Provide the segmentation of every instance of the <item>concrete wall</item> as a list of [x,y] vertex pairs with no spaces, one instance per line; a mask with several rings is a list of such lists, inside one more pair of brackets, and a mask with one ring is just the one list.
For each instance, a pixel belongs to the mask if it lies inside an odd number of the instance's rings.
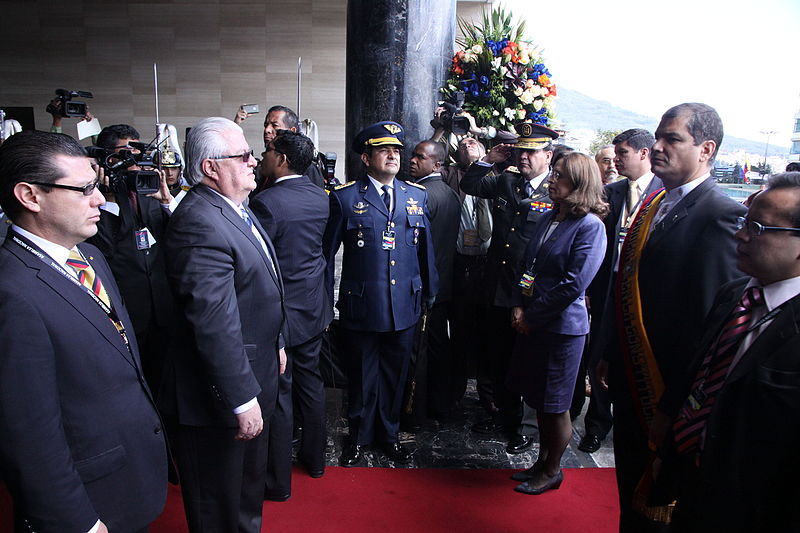
[[[296,107],[296,75],[298,55],[303,58],[302,102],[301,117],[314,119],[319,127],[321,150],[344,154],[345,88],[346,0],[235,0],[231,2],[175,0],[139,2],[76,0],[61,2],[49,0],[0,1],[0,106],[34,106],[37,129],[48,129],[51,117],[43,110],[57,88],[93,91],[89,106],[102,125],[126,122],[135,126],[146,140],[154,135],[153,63],[158,63],[160,120],[177,126],[182,141],[184,128],[207,116],[218,115],[232,118],[241,103],[258,103],[263,112],[242,124],[248,139],[257,154],[262,148],[261,128],[266,108],[276,103]],[[472,16],[487,4],[483,2],[458,2],[459,15]],[[75,134],[75,119],[65,119],[64,132]],[[337,166],[337,175],[343,175],[343,163]]]

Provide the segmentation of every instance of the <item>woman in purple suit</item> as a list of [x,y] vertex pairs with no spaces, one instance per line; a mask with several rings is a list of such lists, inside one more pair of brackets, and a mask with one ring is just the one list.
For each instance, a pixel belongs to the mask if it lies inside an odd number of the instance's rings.
[[539,455],[533,466],[512,476],[514,480],[523,482],[514,489],[527,494],[538,494],[559,487],[563,479],[560,461],[571,435],[570,406],[579,365],[589,325],[584,296],[604,257],[606,245],[605,229],[601,219],[609,209],[603,198],[603,187],[597,166],[592,158],[578,151],[566,154],[556,162],[550,177],[549,192],[554,208],[540,220],[529,242],[521,269],[512,316],[512,324],[518,333],[508,379],[510,387],[521,393],[526,404],[537,410],[539,430]]

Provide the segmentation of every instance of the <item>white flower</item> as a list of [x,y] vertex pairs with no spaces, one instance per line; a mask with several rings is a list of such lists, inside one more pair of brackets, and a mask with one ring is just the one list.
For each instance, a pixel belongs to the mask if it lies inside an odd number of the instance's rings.
[[466,51],[462,59],[463,63],[470,63],[475,61],[477,57],[477,56],[470,51]]
[[502,58],[500,57],[496,57],[491,62],[494,69],[499,69],[502,61]]
[[454,85],[450,84],[449,83],[448,88],[452,91],[456,91],[456,87]]
[[500,115],[499,110],[498,112],[495,108],[492,112],[492,116],[496,116],[495,117]]
[[517,113],[520,120],[524,120],[526,115],[526,110],[524,109],[519,109]]
[[544,99],[536,99],[533,103],[534,110],[538,112],[542,109],[544,103]]
[[520,97],[523,93],[524,91],[525,90],[519,87],[514,88],[514,92],[515,96]]
[[534,99],[534,95],[532,94],[530,90],[525,90],[519,98],[522,103],[527,105],[532,103]]
[[471,49],[471,51],[475,54],[481,54],[483,51],[483,49],[481,45],[479,44],[475,44]]
[[536,98],[544,95],[546,91],[540,86],[538,85],[533,85],[532,87],[528,88],[528,92],[530,92],[532,97]]
[[[506,118],[510,120],[513,120],[515,116],[515,112],[513,109],[506,107],[504,110],[505,119]],[[501,121],[503,120],[501,117]]]

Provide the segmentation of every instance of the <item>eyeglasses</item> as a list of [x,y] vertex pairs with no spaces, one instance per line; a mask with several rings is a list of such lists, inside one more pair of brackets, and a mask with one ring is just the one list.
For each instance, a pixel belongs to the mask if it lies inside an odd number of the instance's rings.
[[210,159],[218,160],[225,159],[233,159],[240,158],[243,163],[247,164],[254,153],[252,149],[241,154],[231,155],[227,155],[209,158]]
[[737,229],[746,228],[747,233],[753,236],[760,236],[766,231],[784,231],[800,233],[800,228],[766,226],[745,217],[737,217]]
[[81,192],[85,196],[91,196],[95,190],[100,184],[99,180],[95,180],[95,181],[86,185],[82,187],[53,183],[49,183],[29,181],[25,182],[30,184],[37,185],[45,187],[50,187],[63,189]]

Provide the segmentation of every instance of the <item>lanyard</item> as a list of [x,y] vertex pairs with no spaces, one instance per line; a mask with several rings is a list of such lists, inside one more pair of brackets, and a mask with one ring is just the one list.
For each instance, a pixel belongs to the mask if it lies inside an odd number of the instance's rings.
[[25,242],[15,233],[11,233],[12,241],[41,260],[42,262],[51,267],[72,283],[78,287],[92,298],[101,308],[106,314],[120,334],[129,350],[130,347],[124,327],[113,308],[109,308],[102,300],[79,281],[75,276],[71,275],[60,265],[47,256],[41,251]]

